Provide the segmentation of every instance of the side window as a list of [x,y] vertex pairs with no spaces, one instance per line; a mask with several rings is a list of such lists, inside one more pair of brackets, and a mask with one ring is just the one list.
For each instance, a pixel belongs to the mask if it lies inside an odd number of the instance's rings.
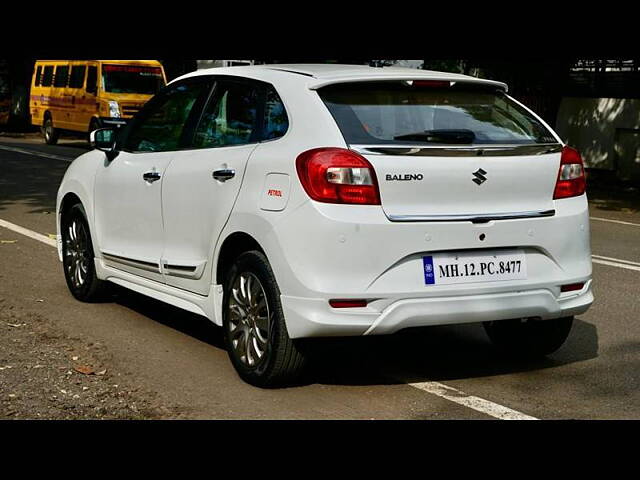
[[86,68],[86,66],[82,65],[75,65],[71,67],[71,71],[69,81],[69,88],[82,88],[84,84],[84,79]]
[[95,95],[97,94],[97,66],[89,66],[87,75],[86,84],[86,91]]
[[66,87],[67,85],[69,70],[69,66],[57,66],[54,79],[54,87]]
[[53,66],[44,66],[42,80],[41,86],[45,87],[49,87],[52,85],[53,73]]
[[205,109],[200,122],[195,132],[193,143],[193,148],[210,148],[246,144],[257,140],[258,94],[258,89],[248,84],[220,81],[217,85],[214,95]]
[[42,74],[42,66],[38,66],[36,70],[36,74],[34,86],[39,86],[41,82]]
[[265,103],[264,120],[261,137],[262,140],[267,140],[281,137],[286,133],[289,124],[287,115],[283,104],[279,96],[273,87],[269,86],[266,93]]
[[177,150],[181,147],[181,139],[189,114],[198,98],[208,93],[209,83],[197,82],[184,82],[178,85],[173,86],[155,96],[140,113],[125,134],[124,149],[129,151],[140,152],[168,151]]

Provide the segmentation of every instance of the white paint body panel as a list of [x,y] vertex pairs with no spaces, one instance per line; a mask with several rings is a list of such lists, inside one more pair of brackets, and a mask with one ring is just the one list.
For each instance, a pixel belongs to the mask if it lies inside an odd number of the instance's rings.
[[[338,66],[277,66],[204,69],[184,76],[209,75],[234,75],[269,82],[276,88],[288,113],[289,129],[282,138],[244,147],[168,153],[162,164],[157,158],[147,164],[163,170],[162,193],[154,196],[141,180],[142,166],[128,166],[135,179],[121,178],[125,172],[113,173],[113,182],[140,184],[137,193],[111,195],[105,185],[93,185],[105,163],[103,152],[90,152],[77,159],[69,169],[59,190],[58,205],[67,193],[76,193],[85,205],[96,250],[109,249],[137,256],[186,265],[204,265],[200,278],[177,277],[166,273],[156,278],[112,268],[101,259],[96,260],[99,276],[132,288],[144,294],[203,315],[221,325],[221,288],[215,274],[224,240],[238,231],[252,236],[266,254],[279,285],[287,328],[291,337],[385,334],[407,327],[537,316],[548,319],[583,313],[593,303],[587,195],[561,200],[551,200],[560,156],[556,154],[528,157],[439,158],[416,157],[410,168],[418,168],[427,177],[447,178],[429,184],[429,194],[384,184],[382,173],[396,169],[399,157],[370,156],[380,183],[383,206],[334,205],[310,201],[298,178],[294,161],[301,152],[318,147],[349,147],[315,89],[327,83],[364,80],[374,75],[396,80],[404,76],[478,82],[483,80],[437,72],[396,71]],[[424,286],[422,256],[440,252],[470,251],[502,248],[521,249],[526,257],[527,279],[429,286]],[[391,222],[386,214],[391,210],[405,214],[525,211],[555,209],[550,217],[500,220],[476,224],[466,221],[430,222]],[[327,300],[334,298],[370,299],[366,308],[332,309]],[[211,179],[211,171],[226,163],[237,171],[235,178],[220,185]],[[489,181],[480,188],[471,182],[471,172],[490,163]],[[141,216],[156,211],[148,202],[155,202],[164,219],[159,231],[156,215],[145,230],[139,225]],[[560,285],[585,281],[582,291],[560,293]],[[93,209],[94,198],[97,206],[110,202],[105,211]],[[283,196],[267,195],[269,190],[282,190]],[[106,170],[116,169],[120,156]]]
[[[163,181],[162,207],[164,226],[164,246],[162,254],[163,264],[185,267],[204,266],[202,271],[190,276],[165,274],[165,280],[167,284],[203,295],[209,292],[211,281],[213,248],[231,212],[233,205],[240,190],[247,161],[256,144],[243,146],[175,152]],[[236,172],[234,177],[223,182],[213,178],[213,172],[219,169],[232,169]]]

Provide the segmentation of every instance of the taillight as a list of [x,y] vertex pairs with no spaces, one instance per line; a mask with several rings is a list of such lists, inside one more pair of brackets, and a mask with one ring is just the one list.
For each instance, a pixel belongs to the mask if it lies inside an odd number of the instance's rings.
[[582,159],[578,151],[570,147],[566,146],[562,149],[560,167],[553,198],[558,199],[572,197],[581,195],[585,192],[586,186],[586,181]]
[[376,176],[372,165],[362,156],[350,150],[339,148],[318,148],[304,152],[297,157],[296,164],[297,172],[301,182],[307,194],[314,200],[327,203],[380,205],[380,198]]

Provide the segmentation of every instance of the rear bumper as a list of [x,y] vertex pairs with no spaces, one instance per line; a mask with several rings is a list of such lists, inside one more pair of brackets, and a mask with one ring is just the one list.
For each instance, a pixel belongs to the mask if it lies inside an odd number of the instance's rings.
[[536,317],[547,320],[582,314],[590,307],[594,300],[590,279],[584,279],[585,284],[582,290],[561,295],[557,287],[487,294],[415,298],[395,298],[384,302],[384,307],[379,311],[375,301],[365,308],[339,309],[331,308],[326,299],[311,299],[282,295],[281,300],[287,323],[289,334],[292,338],[323,336],[349,336],[391,334],[403,329],[413,327],[479,322],[519,318]]

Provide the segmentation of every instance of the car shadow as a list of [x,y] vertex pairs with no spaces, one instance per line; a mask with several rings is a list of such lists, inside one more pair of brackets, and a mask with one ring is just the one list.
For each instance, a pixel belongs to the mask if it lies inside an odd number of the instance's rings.
[[[534,360],[513,359],[505,356],[492,346],[481,324],[454,325],[416,328],[404,330],[393,335],[362,337],[310,339],[305,346],[312,350],[314,361],[309,373],[297,386],[313,384],[340,385],[371,385],[396,384],[476,378],[542,370],[596,358],[598,354],[598,333],[594,325],[576,318],[570,336],[560,350],[547,357]],[[193,337],[216,348],[225,349],[222,329],[204,317],[172,306],[121,287],[116,287],[111,300],[159,323]]]
[[413,328],[388,336],[351,338],[331,340],[318,356],[323,368],[314,371],[318,383],[341,385],[363,385],[385,383],[415,383],[429,381],[442,381],[485,377],[542,370],[598,357],[598,338],[596,326],[576,318],[570,334],[564,345],[554,354],[538,359],[520,359],[506,356],[493,346],[486,335],[481,324],[468,324]]
[[183,333],[220,349],[225,349],[222,329],[205,317],[162,302],[117,285],[110,285],[112,294],[103,301],[108,302],[114,302],[151,319],[156,322]]

